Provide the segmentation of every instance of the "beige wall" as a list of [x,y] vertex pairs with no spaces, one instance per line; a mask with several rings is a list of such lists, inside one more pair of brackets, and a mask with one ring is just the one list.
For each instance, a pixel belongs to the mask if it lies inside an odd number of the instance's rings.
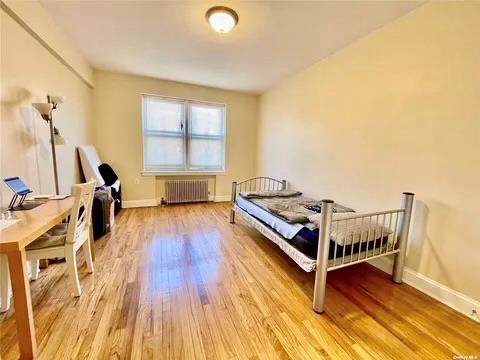
[[70,66],[89,84],[93,86],[93,70],[87,61],[81,56],[76,48],[72,43],[53,21],[43,7],[41,3],[35,0],[2,0],[10,10],[20,17],[22,21],[26,23],[42,40],[64,59],[66,63]]
[[291,180],[292,186],[318,198],[327,197],[362,211],[396,207],[401,191],[414,191],[417,195],[413,227],[407,262],[409,267],[449,287],[480,300],[479,264],[480,244],[479,228],[480,168],[480,2],[443,2],[427,4],[308,68],[262,96],[260,100],[260,116],[258,173]]
[[95,75],[94,108],[95,143],[102,161],[110,163],[122,180],[124,201],[153,200],[163,197],[163,182],[166,177],[142,176],[141,95],[144,93],[223,103],[227,104],[226,174],[210,177],[210,188],[217,197],[229,196],[232,181],[253,175],[255,168],[257,117],[257,97],[247,94],[169,81],[102,71],[97,71]]
[[[46,102],[46,94],[61,95],[65,96],[65,102],[54,112],[54,123],[68,141],[68,145],[56,147],[61,193],[69,193],[71,184],[80,181],[80,175],[76,152],[76,145],[91,142],[91,89],[48,51],[5,12],[1,9],[1,45],[0,102],[1,108],[0,131],[0,177],[21,176],[36,193],[54,193],[53,171],[49,138],[48,126],[34,110],[31,105],[32,102]],[[39,35],[46,28],[52,37],[57,30],[57,40],[64,36],[47,17],[37,2],[24,2],[19,10],[15,8],[16,14],[28,24],[34,23]],[[64,43],[57,41],[48,44],[60,54],[69,53],[70,60],[76,55],[76,62],[80,64],[83,60],[79,54],[74,55],[72,48]],[[2,182],[0,186],[0,204],[6,205],[12,195]],[[86,67],[79,70],[85,73]]]

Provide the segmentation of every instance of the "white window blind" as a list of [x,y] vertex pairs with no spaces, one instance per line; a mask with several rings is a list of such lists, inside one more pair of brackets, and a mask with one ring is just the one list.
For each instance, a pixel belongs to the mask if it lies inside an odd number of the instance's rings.
[[142,96],[143,110],[143,167],[145,172],[223,172],[225,168],[225,105],[153,96]]

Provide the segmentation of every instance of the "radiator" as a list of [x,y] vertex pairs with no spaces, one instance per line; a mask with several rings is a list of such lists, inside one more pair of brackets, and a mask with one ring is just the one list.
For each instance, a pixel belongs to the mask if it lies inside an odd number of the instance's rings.
[[204,180],[169,180],[165,182],[166,204],[178,203],[197,202],[208,201],[208,180],[206,179]]

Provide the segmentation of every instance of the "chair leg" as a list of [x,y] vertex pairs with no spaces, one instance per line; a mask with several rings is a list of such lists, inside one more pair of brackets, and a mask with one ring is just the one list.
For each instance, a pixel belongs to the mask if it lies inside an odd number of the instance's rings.
[[82,291],[80,285],[78,275],[77,267],[76,254],[72,245],[66,245],[65,250],[65,255],[66,263],[69,273],[73,287],[75,297],[79,297],[80,296]]
[[89,273],[93,273],[94,271],[93,259],[92,258],[91,245],[89,240],[87,240],[82,246],[84,251],[84,255],[86,260],[87,268]]
[[31,279],[34,281],[38,279],[39,271],[39,266],[40,260],[36,259],[37,260],[31,260],[29,261],[31,269]]
[[7,257],[3,254],[0,254],[0,312],[5,312],[9,310],[11,297],[10,280]]

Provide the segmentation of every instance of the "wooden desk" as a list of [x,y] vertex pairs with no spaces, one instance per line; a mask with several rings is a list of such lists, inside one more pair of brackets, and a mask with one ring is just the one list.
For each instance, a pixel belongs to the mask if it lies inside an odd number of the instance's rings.
[[51,200],[33,209],[26,211],[18,211],[14,212],[14,217],[21,220],[12,225],[0,231],[0,253],[5,253],[8,258],[15,310],[17,333],[21,359],[32,359],[36,358],[37,346],[36,342],[31,299],[28,276],[26,266],[26,256],[25,247],[35,240],[39,236],[64,219],[70,213],[74,200],[72,196],[63,200]]

